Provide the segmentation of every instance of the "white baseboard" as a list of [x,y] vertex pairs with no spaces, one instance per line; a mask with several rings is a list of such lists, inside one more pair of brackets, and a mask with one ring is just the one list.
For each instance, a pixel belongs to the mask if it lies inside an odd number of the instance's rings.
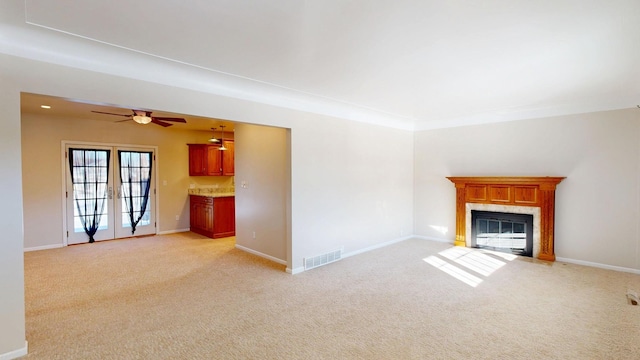
[[[361,249],[342,254],[342,259],[364,253],[370,251],[388,246],[396,243],[410,239],[416,236],[411,235],[399,238],[398,238],[378,244],[374,245]],[[293,268],[295,269],[287,268],[286,272],[294,275],[301,273],[305,271],[304,267]]]
[[416,238],[424,240],[428,240],[432,241],[441,242],[445,243],[454,244],[454,241],[449,239],[438,238],[432,237],[415,235],[414,238]]
[[158,232],[157,235],[164,235],[178,233],[187,232],[191,230],[188,228],[185,229],[179,229],[164,231]]
[[361,249],[353,251],[347,253],[343,253],[342,258],[346,258],[352,256],[364,253],[370,251],[388,246],[399,242],[407,240],[414,237],[415,236],[409,235],[411,236],[407,236],[399,238],[398,238],[382,243],[374,245]]
[[[54,245],[49,245],[34,247],[24,248],[24,252],[36,251],[43,250],[58,248],[64,247],[67,245],[61,244],[52,244]],[[155,235],[164,235],[178,233],[187,232],[191,230],[188,228],[186,229],[178,229],[166,231],[159,232]]]
[[[560,257],[556,257],[556,262],[564,262],[573,264],[586,266],[611,270],[636,274],[640,274],[640,269],[636,269],[616,266],[598,263],[586,261]],[[416,238],[441,242],[448,243],[453,245],[454,242],[450,240],[430,237],[424,236],[417,236],[417,235],[413,237]]]
[[24,347],[13,351],[7,352],[9,353],[0,354],[0,360],[10,360],[19,358],[28,354],[28,343],[26,340],[25,343]]
[[293,275],[301,273],[305,271],[304,268],[305,267],[300,267],[293,269],[292,269],[288,267],[286,268],[286,272],[291,274]]
[[24,248],[24,252],[36,251],[43,250],[58,248],[65,247],[65,245],[63,244],[52,244],[54,245],[49,245],[34,247]]
[[556,257],[556,262],[563,262],[580,265],[593,267],[629,273],[640,274],[640,269],[636,269],[616,266],[586,261],[560,257]]
[[234,247],[238,249],[252,254],[272,261],[282,265],[287,265],[286,261],[282,260],[266,254],[259,252],[243,246],[236,244]]

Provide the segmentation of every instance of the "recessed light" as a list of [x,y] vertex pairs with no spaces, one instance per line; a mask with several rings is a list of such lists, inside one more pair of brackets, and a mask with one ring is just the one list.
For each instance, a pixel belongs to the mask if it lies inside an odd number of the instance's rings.
[[41,105],[40,107],[44,109],[49,109],[52,107],[48,105]]

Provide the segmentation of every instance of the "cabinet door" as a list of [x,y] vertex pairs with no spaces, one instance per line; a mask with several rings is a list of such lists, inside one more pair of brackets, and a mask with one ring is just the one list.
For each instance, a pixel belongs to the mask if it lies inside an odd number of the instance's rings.
[[222,175],[230,175],[228,176],[234,175],[234,142],[229,140],[224,140],[223,142],[227,150],[222,152],[223,153],[222,164]]
[[207,170],[206,175],[213,176],[218,175],[222,175],[222,155],[220,150],[218,146],[207,146]]
[[195,196],[190,196],[190,227],[192,231],[199,226],[197,226],[198,222],[197,219],[199,206]]
[[213,204],[209,203],[203,204],[202,210],[201,227],[204,230],[209,233],[213,232],[214,230],[214,213]]
[[197,233],[210,237],[213,237],[213,199],[211,198],[201,196],[191,195],[190,198],[190,230]]
[[214,233],[213,237],[216,238],[235,236],[235,197],[220,197],[214,199],[213,206],[214,219],[213,226],[214,226],[213,233]]
[[206,145],[189,145],[189,176],[199,176],[206,175],[207,150]]

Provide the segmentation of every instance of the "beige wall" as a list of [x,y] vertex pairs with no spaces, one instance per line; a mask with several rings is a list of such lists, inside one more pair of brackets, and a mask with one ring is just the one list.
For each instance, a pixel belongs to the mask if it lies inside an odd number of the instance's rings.
[[362,250],[400,239],[413,233],[413,132],[318,116],[318,121],[297,121],[291,132],[292,140],[292,203],[293,261],[296,269],[301,266],[302,258],[319,255],[328,251],[344,248],[345,255],[355,254]]
[[15,357],[26,351],[25,336],[25,324],[24,320],[25,312],[24,296],[23,231],[21,171],[19,105],[19,86],[9,77],[0,71],[0,135],[0,198],[2,202],[0,209],[0,226],[2,230],[2,237],[0,241],[0,358],[5,354],[9,354]]
[[287,261],[287,247],[290,242],[288,206],[291,200],[288,194],[290,190],[290,173],[287,129],[273,127],[236,124],[235,137],[236,164],[235,168],[236,186],[236,245],[245,249],[250,249],[285,265]]
[[198,131],[184,131],[152,126],[143,127],[133,123],[121,123],[109,121],[95,121],[83,119],[65,119],[22,114],[22,140],[24,219],[24,246],[28,249],[38,249],[63,245],[63,181],[62,142],[87,142],[101,144],[143,145],[157,147],[156,161],[156,171],[157,199],[159,206],[157,214],[158,232],[169,232],[189,229],[189,206],[187,192],[190,184],[201,187],[217,184],[224,186],[232,181],[232,177],[188,177],[188,150],[187,143],[204,143],[208,137],[209,133]]
[[455,189],[445,176],[528,176],[567,176],[556,190],[556,210],[555,249],[557,257],[630,269],[640,269],[640,237],[638,226],[639,215],[640,117],[637,109],[604,112],[428,131],[416,133],[415,186],[416,209],[415,214],[417,235],[453,241],[455,230]]
[[[291,260],[289,266],[292,270],[301,268],[303,259],[330,250],[343,247],[347,253],[353,253],[410,235],[413,224],[413,135],[410,131],[392,130],[382,127],[322,116],[140,81],[59,66],[2,55],[3,69],[8,69],[21,83],[21,91],[114,104],[135,104],[140,107],[262,125],[291,128]],[[166,175],[160,165],[160,180]],[[31,76],[36,71],[39,77]],[[168,151],[181,151],[173,148]]]
[[[555,175],[568,177],[558,188],[556,252],[561,257],[638,269],[638,200],[639,130],[636,110],[620,111],[413,133],[327,117],[153,83],[0,55],[2,154],[0,158],[3,224],[5,230],[0,250],[0,355],[24,347],[24,299],[22,247],[40,236],[32,234],[22,239],[22,174],[32,190],[44,184],[37,168],[21,168],[19,92],[29,92],[123,105],[132,104],[145,108],[280,127],[290,129],[291,177],[291,243],[286,251],[287,265],[292,270],[301,269],[303,258],[341,247],[350,254],[386,244],[411,234],[451,240],[454,221],[454,187],[443,177],[451,175]],[[187,158],[186,142],[196,141],[186,134],[180,145],[171,144],[157,128],[159,139],[146,132],[136,137],[136,143],[156,144],[163,162],[159,167],[159,180],[167,180],[169,188],[160,191],[161,208],[168,207],[167,213],[161,216],[161,230],[186,227],[186,223],[171,224],[175,215],[185,211],[185,202],[167,200],[163,197],[182,197],[190,181],[186,176],[187,163],[177,164]],[[49,141],[42,128],[25,128],[25,154]],[[95,138],[86,138],[86,131],[79,135],[85,141],[129,142],[118,129],[102,129]],[[244,229],[237,240],[280,258],[282,249],[279,242],[272,250],[247,238]],[[51,180],[57,193],[61,188],[60,168],[45,163],[42,167],[58,173]],[[31,214],[32,194],[25,190],[25,214]],[[66,126],[59,129],[70,140],[77,126]],[[55,151],[40,156],[60,156],[59,139],[50,145]],[[40,190],[33,190],[52,203],[57,200]],[[25,233],[35,225],[25,218]],[[25,127],[42,120],[26,119]],[[585,200],[582,191],[591,194]],[[246,219],[259,222],[264,219]]]
[[[287,267],[293,270],[302,268],[303,258],[342,246],[350,254],[400,239],[403,234],[409,235],[413,225],[413,133],[406,131],[394,130],[291,110],[148,82],[66,67],[0,54],[0,75],[14,81],[16,86],[5,91],[3,116],[9,131],[3,134],[14,140],[3,144],[6,149],[2,163],[8,186],[0,191],[10,194],[4,204],[12,224],[0,252],[12,260],[0,263],[0,274],[10,274],[0,300],[8,305],[0,310],[7,317],[0,324],[0,343],[8,338],[5,348],[0,347],[0,355],[17,349],[16,338],[24,339],[23,269],[21,252],[16,252],[16,247],[23,249],[22,214],[15,211],[22,206],[22,183],[20,135],[19,92],[28,92],[127,106],[133,105],[145,108],[291,129],[291,237],[290,252],[287,256]],[[186,146],[162,147],[158,150],[160,156],[166,152],[180,158],[186,157]],[[160,166],[160,180],[176,169]],[[61,181],[61,175],[57,175],[51,181]],[[167,216],[175,216],[178,206]],[[245,243],[244,239],[236,237],[238,242]],[[143,136],[139,141],[150,141]]]

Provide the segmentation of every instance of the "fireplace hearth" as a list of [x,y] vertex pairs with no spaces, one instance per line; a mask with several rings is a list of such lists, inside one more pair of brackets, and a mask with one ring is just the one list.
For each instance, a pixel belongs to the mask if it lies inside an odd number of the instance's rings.
[[477,245],[472,238],[472,210],[521,214],[530,214],[533,218],[533,228],[531,252],[531,256],[542,260],[555,261],[554,246],[554,235],[555,193],[556,187],[565,177],[448,177],[456,186],[456,232],[455,245],[460,246],[472,247]]

